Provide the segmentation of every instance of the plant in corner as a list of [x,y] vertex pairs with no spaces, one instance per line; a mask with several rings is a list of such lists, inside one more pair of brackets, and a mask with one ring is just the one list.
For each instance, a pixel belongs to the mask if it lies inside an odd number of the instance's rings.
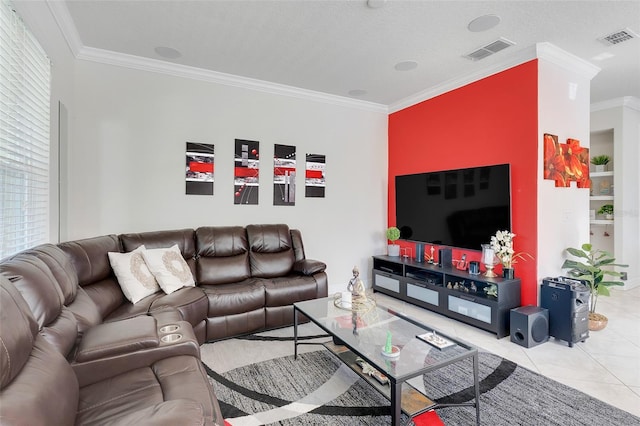
[[587,243],[581,246],[581,249],[573,248],[567,248],[566,251],[573,256],[582,260],[566,259],[562,265],[562,269],[569,269],[568,273],[573,277],[582,280],[586,282],[590,292],[589,315],[589,330],[596,331],[602,329],[606,324],[608,320],[604,315],[596,313],[596,306],[599,295],[610,296],[609,287],[616,285],[621,287],[624,283],[617,281],[604,281],[605,276],[618,277],[622,276],[622,273],[604,268],[611,267],[628,267],[628,265],[620,264],[615,264],[615,258],[608,252],[598,249],[594,249],[591,244]]
[[400,255],[400,246],[393,243],[400,238],[400,230],[394,226],[387,229],[386,234],[387,239],[391,242],[388,246],[388,255],[396,257]]

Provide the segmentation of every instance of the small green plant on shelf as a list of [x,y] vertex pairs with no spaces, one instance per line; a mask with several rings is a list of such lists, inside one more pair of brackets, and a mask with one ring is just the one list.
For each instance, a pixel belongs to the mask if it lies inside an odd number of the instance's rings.
[[591,158],[591,163],[594,165],[606,165],[610,162],[610,157],[607,155],[599,155]]
[[606,204],[602,206],[601,206],[599,210],[597,212],[598,214],[608,216],[613,216],[613,205],[611,204]]
[[386,236],[389,241],[394,242],[400,238],[400,232],[398,228],[396,227],[389,227],[386,232]]
[[401,235],[399,229],[394,226],[390,227],[386,230],[386,235],[387,239],[391,242],[388,246],[388,255],[395,257],[399,256],[400,250],[400,246],[394,243],[399,239]]

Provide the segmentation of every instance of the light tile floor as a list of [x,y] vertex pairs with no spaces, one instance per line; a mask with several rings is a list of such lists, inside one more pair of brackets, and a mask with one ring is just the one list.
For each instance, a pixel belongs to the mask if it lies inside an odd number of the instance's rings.
[[379,293],[374,294],[379,303],[394,308],[452,336],[461,338],[474,345],[513,361],[529,369],[572,387],[640,417],[640,286],[630,290],[613,290],[610,297],[598,297],[598,312],[607,316],[609,320],[607,327],[603,330],[590,333],[586,341],[577,343],[570,349],[566,342],[552,338],[546,343],[530,348],[526,348],[511,342],[509,336],[499,339],[493,334]]

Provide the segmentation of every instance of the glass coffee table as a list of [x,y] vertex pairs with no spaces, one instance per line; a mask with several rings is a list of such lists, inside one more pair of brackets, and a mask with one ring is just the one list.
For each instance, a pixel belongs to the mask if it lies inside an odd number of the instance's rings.
[[[294,303],[294,356],[297,360],[298,345],[318,343],[298,342],[298,314],[301,313],[331,336],[333,340],[323,345],[342,361],[391,401],[392,425],[400,425],[402,411],[411,418],[429,410],[451,406],[471,406],[476,408],[476,424],[480,425],[478,364],[478,352],[476,348],[462,341],[445,335],[407,316],[371,302],[369,307],[352,311],[344,308],[332,297],[323,298]],[[457,404],[438,404],[412,386],[408,380],[443,367],[469,358],[473,361],[473,381],[475,393],[475,401]],[[362,367],[363,361],[376,370],[371,376]],[[385,353],[389,332],[393,350],[391,354]]]

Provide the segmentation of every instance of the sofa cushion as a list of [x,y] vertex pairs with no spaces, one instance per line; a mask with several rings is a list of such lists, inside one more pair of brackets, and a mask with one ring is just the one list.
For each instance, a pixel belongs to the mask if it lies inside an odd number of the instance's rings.
[[163,293],[159,293],[159,297],[155,298],[150,305],[149,312],[154,313],[168,309],[175,309],[180,313],[181,319],[188,321],[193,327],[207,318],[208,308],[208,301],[206,296],[202,289],[198,287],[185,287],[167,295]]
[[195,231],[192,229],[182,229],[178,230],[170,230],[121,234],[119,237],[122,245],[123,251],[128,252],[133,250],[142,245],[147,249],[167,248],[177,244],[182,255],[191,270],[192,274],[195,274]]
[[116,252],[121,251],[119,242],[116,235],[107,235],[102,236],[61,243],[57,245],[69,256],[77,274],[80,286],[84,286],[90,284],[109,278],[112,274],[111,266],[108,257],[108,252]]
[[73,347],[78,336],[76,319],[71,312],[67,310],[63,303],[63,294],[47,264],[41,258],[37,251],[29,250],[4,260],[0,265],[0,272],[8,278],[21,294],[27,303],[37,323],[43,337],[57,349],[65,358]]
[[191,356],[177,356],[155,362],[149,367],[139,368],[103,381],[83,387],[80,391],[80,401],[76,423],[89,425],[130,423],[133,413],[153,407],[161,407],[164,401],[173,401],[179,408],[184,400],[186,412],[193,412],[193,402],[201,407],[205,419],[210,421],[221,420],[218,404],[213,398],[208,380],[198,359]]
[[116,252],[108,252],[109,261],[124,295],[129,301],[135,304],[142,299],[159,291],[160,288],[154,276],[150,271],[141,253],[145,250],[144,246],[140,246],[131,252],[124,253]]
[[242,281],[250,277],[249,252],[245,228],[237,226],[227,227],[201,227],[196,230],[196,247],[197,251],[196,280],[199,285],[210,285],[231,283]]
[[0,334],[1,349],[0,354],[1,378],[0,383],[1,404],[0,421],[3,425],[23,425],[74,424],[78,398],[78,383],[70,366],[64,357],[38,334],[37,324],[27,304],[20,293],[5,279],[0,279]]
[[267,278],[283,276],[287,275],[292,269],[295,259],[294,251],[292,246],[291,235],[288,226],[283,224],[276,224],[272,225],[248,225],[246,229],[250,252],[251,277]]
[[200,286],[207,296],[209,305],[208,314],[208,318],[242,313],[258,309],[262,309],[265,305],[265,292],[262,280],[254,279],[249,279],[238,283],[213,285],[209,286]]
[[141,253],[146,264],[153,275],[156,279],[160,287],[166,294],[170,294],[183,287],[192,287],[196,285],[190,268],[182,256],[177,244],[168,248],[148,249],[143,249]]
[[270,307],[291,305],[296,302],[313,299],[317,297],[317,284],[313,278],[302,276],[289,276],[264,280],[265,296],[265,306]]

